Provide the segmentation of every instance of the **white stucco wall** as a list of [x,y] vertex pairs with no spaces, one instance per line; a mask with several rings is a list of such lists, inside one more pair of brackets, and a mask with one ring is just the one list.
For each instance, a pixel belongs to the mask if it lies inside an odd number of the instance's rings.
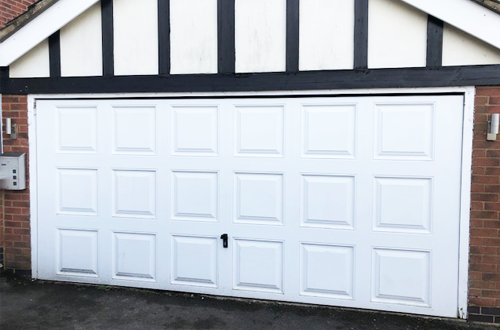
[[413,67],[424,67],[426,63],[427,35],[427,14],[424,13],[398,0],[370,0],[369,5],[369,30],[368,63],[369,68],[390,68]]
[[102,75],[102,41],[101,10],[100,3],[97,3],[62,29],[60,33],[61,57],[61,76],[98,76]]
[[114,53],[115,75],[153,75],[158,73],[158,23],[157,0],[113,0],[114,30]]
[[456,65],[471,65],[494,64],[500,64],[500,50],[460,30],[445,23],[443,35],[443,65],[447,66]]
[[171,74],[184,73],[217,73],[217,0],[170,0],[171,52]]
[[308,0],[306,1],[300,1],[300,33],[299,42],[300,46],[299,57],[299,70],[352,69],[354,57],[354,0]]
[[236,72],[277,72],[286,70],[286,0],[236,0],[235,5],[235,37],[236,59]]
[[48,40],[46,39],[39,44],[30,51],[16,61],[10,65],[10,77],[13,78],[42,77],[50,77],[49,51]]

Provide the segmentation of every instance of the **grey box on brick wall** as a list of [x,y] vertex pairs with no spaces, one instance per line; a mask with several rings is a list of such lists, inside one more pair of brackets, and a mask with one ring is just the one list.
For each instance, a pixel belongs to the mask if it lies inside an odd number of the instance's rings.
[[5,153],[1,154],[0,159],[0,189],[11,190],[24,190],[26,187],[26,172],[25,168],[26,160],[26,153],[12,152],[10,153]]

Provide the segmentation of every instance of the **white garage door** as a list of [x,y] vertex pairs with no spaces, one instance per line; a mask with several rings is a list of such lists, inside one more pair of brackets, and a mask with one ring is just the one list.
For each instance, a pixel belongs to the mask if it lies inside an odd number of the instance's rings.
[[[364,308],[457,317],[459,223],[463,100],[461,96],[396,97],[213,99],[74,100],[46,100],[37,102],[38,275],[41,279],[121,285],[213,294]],[[221,237],[227,233],[227,248]]]

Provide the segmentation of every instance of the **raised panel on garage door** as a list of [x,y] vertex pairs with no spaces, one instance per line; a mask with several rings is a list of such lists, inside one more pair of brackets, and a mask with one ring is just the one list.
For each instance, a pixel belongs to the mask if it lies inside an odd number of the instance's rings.
[[42,100],[37,105],[38,276],[43,279],[106,284],[274,300],[383,310],[453,317],[457,316],[459,225],[463,101],[461,96],[381,96],[377,97],[331,97],[191,99]]

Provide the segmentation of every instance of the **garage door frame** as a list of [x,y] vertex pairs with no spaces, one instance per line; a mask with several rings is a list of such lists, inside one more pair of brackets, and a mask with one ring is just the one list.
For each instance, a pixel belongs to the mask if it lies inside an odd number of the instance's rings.
[[73,94],[51,95],[38,95],[34,94],[28,96],[28,133],[30,154],[29,159],[30,191],[31,256],[32,268],[32,275],[33,279],[38,279],[38,200],[37,173],[36,100],[49,99],[55,100],[64,99],[86,99],[161,98],[191,98],[278,97],[360,96],[421,95],[430,95],[459,94],[464,96],[464,117],[462,131],[463,135],[462,146],[462,159],[460,203],[459,265],[458,298],[458,305],[457,318],[467,319],[469,254],[471,186],[472,153],[473,128],[475,87],[471,87],[400,89],[335,90],[331,90],[276,92],[246,92],[216,93],[160,93],[110,94]]

